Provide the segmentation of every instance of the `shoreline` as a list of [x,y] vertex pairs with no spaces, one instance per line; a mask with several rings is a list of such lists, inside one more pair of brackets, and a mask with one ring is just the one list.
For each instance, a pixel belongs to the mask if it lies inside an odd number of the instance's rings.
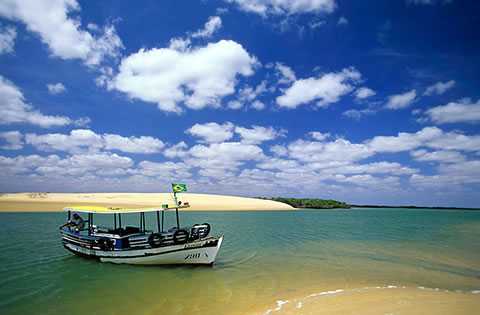
[[269,314],[273,313],[293,315],[302,312],[310,314],[357,314],[361,313],[376,314],[395,314],[399,313],[418,314],[472,314],[472,311],[480,306],[478,295],[480,291],[476,290],[470,291],[452,290],[419,286],[387,285],[376,286],[340,288],[320,291],[309,291],[305,290],[292,296],[282,295],[271,302],[269,308],[259,308],[254,314]]
[[[6,193],[0,195],[0,212],[61,212],[65,206],[83,205],[122,207],[161,207],[162,204],[174,204],[173,193]],[[253,198],[235,196],[202,194],[184,193],[178,195],[179,200],[189,202],[191,206],[181,211],[267,211],[275,210],[282,211],[291,211],[296,209],[286,204],[274,201],[264,200]]]
[[480,208],[464,207],[450,207],[440,206],[436,207],[432,206],[417,206],[411,205],[407,206],[403,205],[398,206],[380,205],[361,205],[349,204],[351,207],[351,209],[374,208],[400,209],[411,209],[416,210],[414,209],[423,210],[458,210],[475,211],[479,211],[480,209]]

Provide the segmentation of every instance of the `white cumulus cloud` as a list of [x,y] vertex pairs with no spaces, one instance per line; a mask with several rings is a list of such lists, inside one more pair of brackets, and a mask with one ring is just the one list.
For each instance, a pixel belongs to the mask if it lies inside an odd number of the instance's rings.
[[133,137],[125,137],[114,134],[98,134],[91,130],[87,129],[76,129],[67,134],[54,133],[50,134],[38,134],[30,133],[25,135],[25,142],[35,147],[39,150],[48,152],[53,151],[64,151],[75,154],[97,152],[101,150],[115,150],[130,153],[138,153],[147,154],[160,152],[165,145],[161,140],[149,136]]
[[208,38],[210,37],[217,31],[222,27],[222,21],[220,17],[218,16],[211,16],[205,24],[203,29],[199,30],[195,32],[191,35],[193,38],[203,37],[204,38]]
[[246,128],[237,126],[235,129],[235,133],[239,134],[243,143],[255,144],[259,144],[265,141],[275,140],[276,138],[284,135],[286,131],[282,130],[277,130],[271,127],[255,126],[250,127],[252,128]]
[[308,135],[312,138],[317,141],[323,141],[329,138],[330,138],[331,134],[329,133],[324,133],[316,131],[313,131],[308,133]]
[[388,109],[395,110],[402,109],[408,107],[415,101],[417,94],[416,95],[416,90],[413,89],[413,90],[400,94],[393,95],[389,96],[388,100],[385,107]]
[[77,129],[71,131],[70,134],[51,133],[49,134],[39,134],[29,133],[25,135],[25,142],[30,145],[34,146],[37,150],[50,152],[55,151],[64,151],[74,153],[94,152],[100,150],[104,145],[102,137],[91,130],[85,129]]
[[225,173],[231,173],[233,172],[246,161],[256,161],[264,158],[263,150],[257,145],[239,142],[223,142],[219,143],[213,143],[206,145],[194,145],[189,151],[189,155],[185,158],[185,162],[189,165],[201,168],[203,173],[207,176],[225,176]]
[[362,88],[358,88],[355,92],[355,98],[358,100],[362,100],[370,97],[376,95],[376,92],[373,90],[369,88],[365,87],[360,87]]
[[461,162],[465,161],[465,156],[460,153],[456,151],[439,150],[437,151],[430,151],[423,149],[413,151],[410,153],[413,158],[418,161],[429,162],[433,162],[454,163]]
[[0,124],[24,123],[36,125],[45,128],[57,126],[63,126],[75,123],[75,121],[65,116],[60,116],[46,115],[37,110],[31,105],[26,102],[23,94],[18,87],[11,82],[0,75]]
[[296,76],[293,70],[289,67],[281,63],[277,62],[276,64],[275,62],[275,68],[279,76],[279,78],[278,83],[283,84],[287,84],[296,80]]
[[265,16],[271,14],[284,14],[288,15],[292,14],[311,13],[332,13],[337,7],[335,0],[225,0],[228,2],[235,2],[241,10],[258,14]]
[[246,104],[250,104],[250,106],[257,110],[262,110],[265,106],[262,102],[256,99],[267,91],[267,82],[264,80],[254,88],[248,85],[240,89],[237,94],[237,98],[228,102],[228,107],[231,109],[239,109],[243,108]]
[[119,51],[123,45],[113,26],[107,26],[102,34],[98,35],[94,35],[85,30],[82,30],[80,22],[77,17],[72,17],[73,13],[80,11],[80,6],[76,0],[5,0],[0,3],[0,16],[7,19],[24,23],[29,31],[33,32],[39,35],[42,41],[46,44],[53,55],[65,59],[80,59],[89,65],[94,65],[98,64],[107,56],[117,56]]
[[191,177],[190,168],[189,166],[182,162],[176,162],[176,163],[169,161],[165,162],[161,162],[141,161],[139,165],[138,173],[145,176],[157,177],[159,176],[168,178],[172,181],[179,180],[184,180]]
[[78,185],[77,181],[81,182],[87,180],[97,180],[106,176],[116,176],[128,174],[128,171],[134,164],[133,160],[129,158],[110,153],[93,153],[89,154],[81,154],[69,156],[62,158],[56,155],[42,156],[37,155],[21,156],[11,158],[0,156],[0,166],[6,169],[8,175],[16,174],[20,176],[27,174],[28,177],[24,179],[23,185],[27,184],[32,181],[37,181],[37,185],[43,186],[59,179],[63,181],[67,175],[67,183],[73,188]]
[[355,120],[359,120],[363,117],[368,115],[372,115],[376,113],[376,111],[372,109],[368,108],[359,110],[355,109],[350,109],[343,112],[342,115]]
[[22,148],[24,144],[23,139],[23,135],[18,131],[9,131],[5,132],[0,132],[0,139],[5,143],[0,145],[0,148],[6,150],[18,150]]
[[422,147],[445,150],[480,151],[480,136],[469,136],[454,131],[446,132],[436,127],[426,127],[415,133],[400,132],[397,136],[376,136],[364,142],[374,151],[379,153],[384,152],[388,152],[392,153],[397,152],[408,151]]
[[165,149],[163,153],[166,157],[171,158],[181,158],[185,157],[188,153],[187,151],[188,147],[188,145],[183,141],[182,141],[178,143]]
[[295,108],[303,104],[307,104],[316,100],[317,107],[326,107],[331,104],[339,101],[340,97],[347,94],[353,90],[353,85],[361,78],[361,74],[354,68],[346,68],[339,72],[335,72],[323,74],[317,77],[312,77],[305,79],[296,80],[290,87],[286,89],[283,95],[279,96],[276,100],[278,105],[282,107]]
[[455,102],[451,102],[443,106],[439,106],[428,109],[425,113],[427,115],[428,119],[435,123],[441,124],[450,123],[459,123],[463,122],[468,123],[473,123],[480,122],[480,99],[476,103],[468,99],[464,99]]
[[252,108],[256,110],[261,110],[265,109],[266,105],[261,101],[257,100],[254,100],[251,105]]
[[442,95],[443,94],[450,89],[453,88],[456,82],[453,80],[449,80],[451,81],[443,82],[438,82],[430,86],[425,90],[424,95],[425,95],[429,96],[434,94],[438,95]]
[[52,84],[47,84],[47,86],[49,93],[53,95],[60,94],[66,91],[66,90],[65,86],[61,83],[54,83],[56,84],[50,83]]
[[344,165],[337,167],[328,168],[322,171],[323,173],[328,174],[328,173],[333,174],[381,174],[404,175],[415,174],[418,170],[408,167],[402,165],[396,162],[389,162],[383,161],[381,162],[376,162],[364,164],[356,164]]
[[218,107],[222,98],[235,92],[235,86],[237,82],[237,76],[249,76],[253,74],[253,68],[257,61],[255,57],[249,55],[247,51],[239,44],[230,40],[222,40],[203,47],[180,51],[170,48],[156,48],[148,50],[143,49],[123,59],[119,68],[119,72],[111,83],[112,87],[127,94],[129,97],[156,104],[160,110],[172,112],[180,112],[182,103],[192,109],[201,109],[208,106],[213,107]]
[[165,145],[162,141],[158,139],[153,137],[147,136],[133,137],[135,136],[125,137],[114,134],[104,134],[103,138],[105,145],[104,150],[116,150],[129,153],[140,153],[147,154],[156,153],[160,152]]
[[296,140],[288,145],[289,156],[304,162],[332,162],[336,163],[357,161],[374,155],[374,153],[367,145],[359,143],[352,143],[345,139],[338,139],[329,142],[319,141]]
[[201,138],[204,142],[208,143],[223,142],[232,138],[233,136],[234,125],[229,122],[223,124],[219,124],[214,122],[202,124],[196,124],[187,130],[186,129],[186,133]]

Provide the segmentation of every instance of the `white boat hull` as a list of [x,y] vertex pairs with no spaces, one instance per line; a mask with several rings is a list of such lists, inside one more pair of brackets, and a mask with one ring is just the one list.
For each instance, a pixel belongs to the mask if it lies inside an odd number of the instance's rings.
[[[223,236],[216,238],[210,237],[206,239],[179,245],[175,245],[163,247],[141,249],[105,251],[97,249],[91,249],[71,243],[64,243],[64,247],[69,250],[78,255],[94,258],[98,258],[102,262],[107,262],[121,264],[154,265],[192,264],[213,264],[215,261],[223,240]],[[214,244],[213,246],[208,244]]]

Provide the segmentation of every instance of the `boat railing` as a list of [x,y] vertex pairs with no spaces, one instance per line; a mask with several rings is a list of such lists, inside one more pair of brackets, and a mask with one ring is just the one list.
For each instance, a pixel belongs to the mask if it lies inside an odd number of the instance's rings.
[[176,226],[165,231],[156,232],[151,230],[143,230],[137,227],[127,226],[123,228],[110,229],[110,228],[92,225],[89,229],[87,228],[80,231],[67,227],[63,227],[62,231],[66,236],[66,241],[75,242],[88,247],[100,247],[101,249],[116,250],[151,247],[160,247],[186,243],[207,238],[210,232],[210,226],[207,222],[202,224],[196,224],[190,227],[185,227],[178,229]]

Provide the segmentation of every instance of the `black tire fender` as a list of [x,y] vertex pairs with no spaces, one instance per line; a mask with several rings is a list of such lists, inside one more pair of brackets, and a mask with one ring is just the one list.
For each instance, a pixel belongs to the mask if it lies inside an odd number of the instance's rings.
[[211,230],[211,227],[209,223],[204,223],[202,224],[207,226],[205,236],[206,237],[208,236]]
[[149,243],[151,247],[157,247],[161,246],[163,240],[162,236],[158,233],[153,233],[149,236],[148,240],[148,244]]
[[189,234],[187,230],[183,229],[179,229],[174,232],[173,237],[174,243],[179,244],[183,244],[187,242],[189,237]]

